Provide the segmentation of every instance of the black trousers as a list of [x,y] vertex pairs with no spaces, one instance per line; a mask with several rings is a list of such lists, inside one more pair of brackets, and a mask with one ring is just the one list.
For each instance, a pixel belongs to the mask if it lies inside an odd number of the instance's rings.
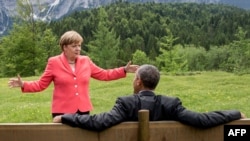
[[[79,111],[75,112],[81,115],[88,114],[91,113],[89,111],[85,112],[82,112],[78,110]],[[56,116],[66,114],[64,113],[52,113],[52,117],[54,118]]]

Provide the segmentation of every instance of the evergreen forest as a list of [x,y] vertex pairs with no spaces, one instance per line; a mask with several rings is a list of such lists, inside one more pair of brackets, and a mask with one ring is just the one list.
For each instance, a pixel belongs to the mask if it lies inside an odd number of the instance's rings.
[[106,69],[125,65],[130,59],[135,64],[141,65],[146,63],[156,65],[163,72],[175,74],[182,74],[188,72],[211,71],[224,71],[239,74],[243,74],[250,73],[250,11],[230,6],[214,4],[174,3],[142,3],[144,4],[122,2],[118,2],[110,5],[82,11],[78,11],[66,16],[59,20],[47,23],[42,21],[35,20],[32,16],[32,6],[27,4],[19,3],[19,15],[15,19],[14,25],[7,35],[0,38],[0,77],[4,77],[15,76],[19,74],[23,76],[29,76],[40,75],[43,71],[46,65],[47,59],[52,56],[60,54],[61,51],[58,44],[58,40],[63,33],[69,30],[75,30],[83,36],[84,42],[82,45],[82,55],[88,55],[99,66]]

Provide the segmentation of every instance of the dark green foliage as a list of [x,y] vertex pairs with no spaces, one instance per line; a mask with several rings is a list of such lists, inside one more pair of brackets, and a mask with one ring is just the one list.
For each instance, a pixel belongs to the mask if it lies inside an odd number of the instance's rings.
[[206,57],[206,61],[204,63],[206,64],[205,69],[206,70],[221,70],[231,72],[233,71],[232,64],[233,63],[228,63],[228,60],[229,58],[232,54],[229,47],[228,46],[214,47],[216,46],[212,47],[211,47],[209,51],[207,51]]
[[29,32],[27,27],[23,26],[14,26],[14,31],[10,33],[10,35],[3,38],[1,46],[1,48],[4,48],[4,52],[2,55],[2,60],[1,64],[3,67],[2,72],[4,76],[15,76],[19,74],[23,76],[30,76],[35,75],[35,70],[41,68],[38,66],[43,65],[44,67],[45,59],[45,55],[41,48],[37,47],[36,41],[33,40],[33,36],[32,32]]
[[207,53],[205,49],[201,47],[196,47],[193,45],[187,45],[189,46],[185,46],[185,49],[184,47],[182,51],[185,55],[186,53],[187,64],[189,72],[190,71],[204,71],[206,66],[208,65],[207,62],[209,62],[207,59],[206,55]]
[[108,17],[106,12],[105,9],[101,8],[98,15],[100,20],[96,30],[93,31],[94,39],[87,44],[88,50],[88,54],[97,65],[103,68],[112,68],[117,67],[118,62],[118,57],[120,41],[119,37],[117,38],[115,33],[113,29],[109,29],[106,24],[108,24],[104,21],[106,21]]
[[179,38],[174,38],[172,34],[169,30],[166,30],[166,31],[168,35],[163,37],[159,40],[158,45],[159,45],[161,54],[160,55],[156,57],[156,62],[159,69],[166,72],[172,72],[176,73],[178,72],[187,71],[187,61],[185,57],[186,53],[181,51],[183,50],[182,46],[180,46],[174,45],[174,41],[175,41]]
[[[16,48],[20,47],[20,42],[25,42],[26,46],[30,46],[35,47],[26,50],[33,49],[32,53],[36,53],[41,52],[39,56],[44,58],[36,59],[37,55],[33,56],[27,54],[24,62],[20,68],[25,68],[26,64],[33,63],[34,69],[41,71],[42,66],[36,66],[37,62],[34,60],[40,60],[44,61],[49,57],[58,54],[56,38],[60,37],[65,31],[71,30],[75,30],[81,34],[84,38],[82,53],[89,55],[96,63],[102,67],[107,68],[125,65],[130,60],[136,60],[139,64],[143,63],[149,63],[157,65],[162,71],[170,71],[175,72],[217,70],[239,73],[249,73],[250,67],[250,49],[249,45],[250,31],[250,12],[239,8],[221,5],[207,4],[183,3],[152,3],[136,4],[130,3],[118,2],[110,5],[84,11],[74,13],[58,21],[53,21],[46,26],[42,23],[33,22],[32,17],[26,25],[29,29],[29,32],[33,32],[33,36],[23,32],[22,35],[10,35],[8,40],[3,38],[0,44],[0,54],[2,58],[1,62],[7,63],[1,66],[1,71],[7,70],[13,74],[18,72],[16,69],[17,57],[10,58],[6,57],[11,54],[6,55],[5,46],[9,43],[11,47]],[[16,55],[21,59],[22,50],[14,50],[19,52]],[[47,31],[48,28],[53,30],[43,33],[41,31]],[[8,74],[2,72],[0,76]],[[37,49],[44,46],[43,50]],[[33,41],[25,37],[33,38]]]
[[[103,7],[107,13],[106,25],[109,29],[113,28],[116,35],[120,36],[120,50],[127,53],[120,56],[119,60],[125,61],[132,57],[131,55],[138,49],[144,51],[153,61],[160,54],[159,47],[156,43],[160,38],[167,35],[164,30],[167,28],[172,32],[173,36],[178,38],[173,44],[180,44],[184,46],[191,44],[196,46],[205,48],[205,50],[209,50],[211,46],[219,46],[228,45],[236,39],[235,34],[237,31],[238,27],[242,27],[243,30],[247,31],[246,38],[250,38],[250,15],[249,11],[233,7],[222,5],[206,4],[184,3],[153,3],[137,4],[119,2]],[[67,30],[74,29],[80,32],[85,38],[85,45],[96,37],[92,36],[101,19],[98,13],[101,8],[98,8],[75,13],[59,21],[54,21],[49,25],[58,36]],[[83,48],[84,50],[88,50],[87,48]]]
[[240,73],[250,73],[250,39],[247,39],[246,36],[247,32],[245,31],[240,27],[239,26],[238,31],[235,35],[237,39],[238,40],[235,40],[230,44],[231,54],[229,58],[229,62],[233,65],[233,72]]
[[53,56],[59,52],[57,47],[56,36],[53,35],[52,31],[48,29],[44,23],[40,21],[35,21],[33,15],[34,12],[30,0],[17,0],[18,6],[17,10],[19,15],[15,19],[15,23],[13,28],[8,35],[3,37],[0,44],[1,59],[0,64],[1,62],[1,71],[0,69],[1,76],[16,76],[18,73],[22,76],[32,76],[40,74],[44,70],[47,60],[51,56]]
[[149,58],[146,56],[145,52],[144,52],[140,50],[136,50],[134,54],[133,55],[133,59],[132,60],[134,64],[141,65],[146,64],[150,64]]

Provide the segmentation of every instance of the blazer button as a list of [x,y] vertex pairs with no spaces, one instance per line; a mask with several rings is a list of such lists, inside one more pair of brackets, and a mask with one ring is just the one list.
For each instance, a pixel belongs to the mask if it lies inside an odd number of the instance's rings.
[[78,96],[78,93],[74,94]]

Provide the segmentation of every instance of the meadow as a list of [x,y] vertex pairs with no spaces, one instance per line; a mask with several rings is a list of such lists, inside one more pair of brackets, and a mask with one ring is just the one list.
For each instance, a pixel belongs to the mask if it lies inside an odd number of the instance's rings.
[[[155,91],[158,94],[178,97],[182,100],[182,104],[188,109],[200,112],[207,112],[217,110],[237,109],[243,112],[248,118],[250,115],[250,75],[243,75],[241,76],[230,73],[215,71],[217,72],[204,72],[196,73],[193,75],[183,75],[181,76],[162,74],[161,79],[158,86]],[[52,119],[50,111],[53,87],[53,83],[44,91],[36,93],[22,93],[20,88],[9,88],[7,83],[8,83],[9,78],[0,78],[0,123],[41,123],[52,122]],[[91,99],[93,103],[94,109],[91,113],[92,114],[108,111],[112,108],[115,102],[116,98],[120,96],[129,95],[133,93],[132,82],[135,74],[128,74],[126,78],[108,82],[91,79],[90,89]],[[24,80],[35,80],[39,78],[38,76],[32,77],[21,78]]]

